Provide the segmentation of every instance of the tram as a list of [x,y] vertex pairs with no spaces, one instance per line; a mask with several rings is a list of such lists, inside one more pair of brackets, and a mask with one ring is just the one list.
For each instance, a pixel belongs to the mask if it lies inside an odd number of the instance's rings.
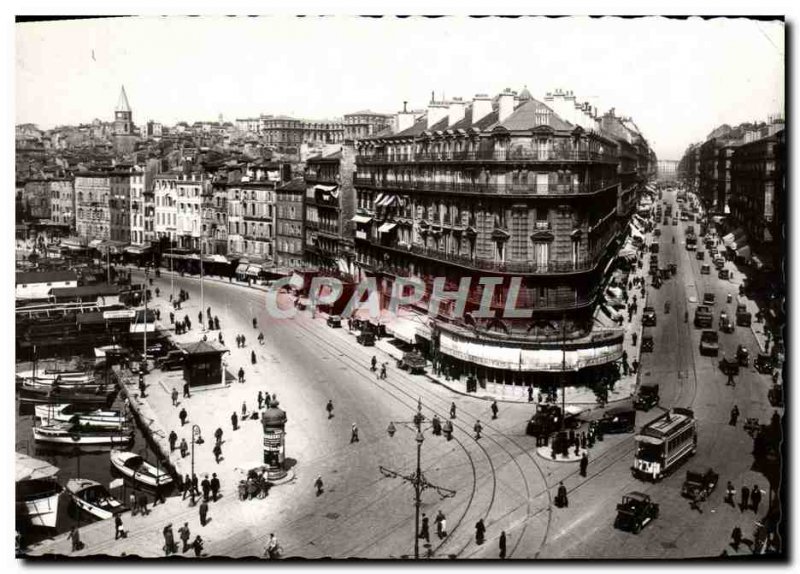
[[689,409],[674,408],[641,428],[640,432],[635,436],[636,448],[632,473],[636,478],[657,481],[673,470],[684,460],[695,453],[697,448],[697,426],[693,411]]

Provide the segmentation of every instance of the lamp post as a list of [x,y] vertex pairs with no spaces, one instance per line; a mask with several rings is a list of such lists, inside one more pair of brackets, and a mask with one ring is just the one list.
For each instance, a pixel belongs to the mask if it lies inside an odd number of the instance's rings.
[[191,472],[190,481],[191,479],[190,490],[191,494],[190,505],[193,506],[195,505],[195,498],[194,479],[195,475],[194,464],[194,447],[195,443],[201,439],[201,430],[199,426],[195,424],[192,425],[191,448]]
[[[412,422],[397,422],[398,425],[405,426],[413,424],[416,429],[417,456],[415,473],[408,475],[379,465],[379,470],[384,476],[401,479],[413,485],[415,492],[415,521],[414,544],[414,559],[419,560],[419,529],[421,498],[422,491],[429,488],[435,490],[441,498],[453,497],[457,492],[437,485],[427,481],[421,470],[421,453],[424,440],[422,424],[424,417],[422,410],[421,399],[418,399],[417,411]],[[396,431],[395,422],[390,422],[387,429],[389,437],[393,437]]]

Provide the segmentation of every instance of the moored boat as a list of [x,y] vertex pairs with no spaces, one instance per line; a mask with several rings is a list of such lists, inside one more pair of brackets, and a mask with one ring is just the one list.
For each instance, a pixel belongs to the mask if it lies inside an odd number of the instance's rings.
[[32,525],[51,528],[55,528],[57,523],[59,498],[62,488],[55,478],[60,469],[48,463],[20,453],[16,453],[16,463],[15,467],[16,475],[16,502],[18,518],[26,516]]
[[51,425],[33,426],[34,439],[38,442],[57,444],[90,445],[123,445],[129,443],[133,437],[133,429],[129,425],[118,428],[96,428],[67,423],[56,423]]
[[158,469],[146,461],[139,455],[128,451],[112,450],[110,456],[112,466],[125,476],[144,485],[152,487],[159,487],[172,483],[172,477],[163,469]]
[[21,380],[36,379],[44,382],[58,380],[62,385],[84,384],[93,382],[95,377],[92,372],[83,370],[77,371],[61,371],[39,370],[28,369],[16,372],[16,377]]
[[35,416],[41,420],[43,424],[48,424],[60,422],[76,423],[83,426],[109,428],[118,428],[128,422],[128,418],[119,410],[105,410],[99,409],[91,410],[71,404],[38,405],[34,406]]
[[84,392],[80,388],[70,389],[59,386],[39,387],[23,384],[19,389],[19,397],[22,402],[45,404],[52,404],[56,403],[61,404],[65,403],[102,406],[111,404],[118,391],[115,387],[101,387],[95,392]]
[[90,479],[74,478],[67,482],[66,489],[76,506],[80,509],[100,519],[107,519],[128,509],[125,506],[111,495],[106,487],[99,483]]

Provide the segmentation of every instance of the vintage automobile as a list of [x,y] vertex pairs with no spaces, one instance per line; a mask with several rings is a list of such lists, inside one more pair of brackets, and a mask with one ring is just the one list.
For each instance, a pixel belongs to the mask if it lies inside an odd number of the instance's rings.
[[417,351],[411,351],[403,354],[402,358],[397,360],[397,364],[398,368],[408,371],[413,374],[423,374],[427,365],[426,359]]
[[764,353],[759,353],[754,361],[754,367],[756,371],[762,374],[771,374],[774,367],[774,360],[771,355]]
[[641,352],[654,352],[654,341],[652,329],[644,328],[642,333],[641,348]]
[[167,354],[156,361],[155,366],[163,371],[176,370],[182,369],[184,364],[185,354],[183,350],[171,350]]
[[646,494],[639,492],[631,492],[623,496],[621,503],[617,504],[617,515],[614,522],[614,527],[618,529],[628,530],[635,534],[639,533],[642,527],[659,516],[659,505],[651,501],[650,497]]
[[703,472],[694,470],[690,470],[686,472],[686,476],[681,489],[681,496],[697,501],[701,501],[707,499],[719,482],[719,475],[713,469],[709,468]]
[[702,264],[700,270],[700,274],[703,275],[710,275],[710,270],[711,268],[709,264]]
[[370,331],[361,331],[356,338],[357,342],[363,346],[374,346],[376,338],[374,332]]
[[554,432],[561,430],[563,422],[564,428],[577,428],[580,423],[578,419],[578,412],[569,408],[566,409],[566,415],[562,417],[562,410],[558,405],[547,403],[541,403],[536,405],[536,411],[528,422],[526,428],[526,434],[533,436],[548,436]]
[[677,274],[677,264],[675,263],[670,263],[669,266],[669,270],[670,272],[673,276]]
[[722,311],[720,314],[719,323],[719,330],[726,333],[732,333],[736,330],[733,322],[726,312]]
[[701,305],[696,308],[694,316],[694,325],[699,328],[711,328],[713,323],[713,316],[709,307],[704,305]]
[[[656,237],[660,237],[661,235],[661,230],[657,228],[653,232],[653,236]],[[658,245],[657,243],[656,246]]]
[[708,305],[710,306],[715,304],[716,300],[715,294],[710,292],[706,292],[703,296],[703,305]]
[[752,314],[747,311],[746,305],[742,304],[738,304],[736,310],[736,324],[740,326],[750,326],[752,322]]
[[740,344],[737,346],[736,357],[738,362],[740,366],[745,367],[749,367],[749,352],[746,346]]
[[730,270],[726,269],[722,268],[724,269],[719,269],[718,274],[718,278],[721,279],[726,280],[730,279]]
[[642,320],[642,326],[656,326],[657,322],[657,317],[655,309],[651,306],[646,306],[643,311]]
[[783,385],[777,383],[772,385],[771,389],[768,392],[768,398],[771,405],[777,407],[783,407]]
[[727,356],[723,356],[719,363],[719,367],[722,373],[726,375],[738,375],[740,368],[739,362],[734,358],[728,358]]
[[716,269],[720,270],[724,268],[725,262],[724,258],[721,257],[717,255],[716,254],[713,261]]
[[602,434],[630,433],[635,429],[636,411],[628,407],[615,407],[608,410],[597,423]]
[[342,320],[341,316],[337,315],[330,315],[327,319],[326,323],[329,327],[336,328],[342,328]]
[[697,251],[695,256],[696,258],[696,260],[704,260],[705,256],[705,251]]
[[633,401],[634,409],[647,411],[658,404],[660,399],[659,394],[659,384],[642,384],[639,388],[638,392]]
[[658,266],[658,255],[655,253],[654,253],[650,255],[649,262],[651,266],[654,265]]
[[[717,331],[706,330],[702,332],[699,348],[701,355],[710,355],[717,356],[719,353],[719,339]],[[738,370],[738,363],[736,363],[737,367]]]

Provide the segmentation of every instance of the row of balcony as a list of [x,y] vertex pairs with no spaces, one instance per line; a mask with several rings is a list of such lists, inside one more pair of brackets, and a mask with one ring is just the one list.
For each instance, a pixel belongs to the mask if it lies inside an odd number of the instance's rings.
[[369,187],[377,189],[401,190],[436,191],[464,194],[523,196],[536,195],[575,195],[596,193],[618,184],[619,180],[598,180],[587,183],[498,183],[423,181],[418,180],[408,181],[382,181],[370,178],[354,178],[354,186]]
[[517,261],[503,262],[445,252],[435,249],[412,244],[397,244],[387,245],[372,240],[371,245],[400,253],[409,253],[427,258],[436,261],[454,264],[469,269],[491,271],[500,273],[537,274],[554,274],[571,273],[591,271],[598,265],[602,258],[602,253],[593,257],[579,259],[575,261],[551,261],[541,264],[531,261]]
[[585,150],[532,150],[514,149],[509,150],[463,151],[380,154],[357,156],[356,160],[357,164],[442,162],[447,161],[479,161],[498,162],[533,161],[537,162],[552,161],[572,161],[618,162],[619,158],[615,155]]

